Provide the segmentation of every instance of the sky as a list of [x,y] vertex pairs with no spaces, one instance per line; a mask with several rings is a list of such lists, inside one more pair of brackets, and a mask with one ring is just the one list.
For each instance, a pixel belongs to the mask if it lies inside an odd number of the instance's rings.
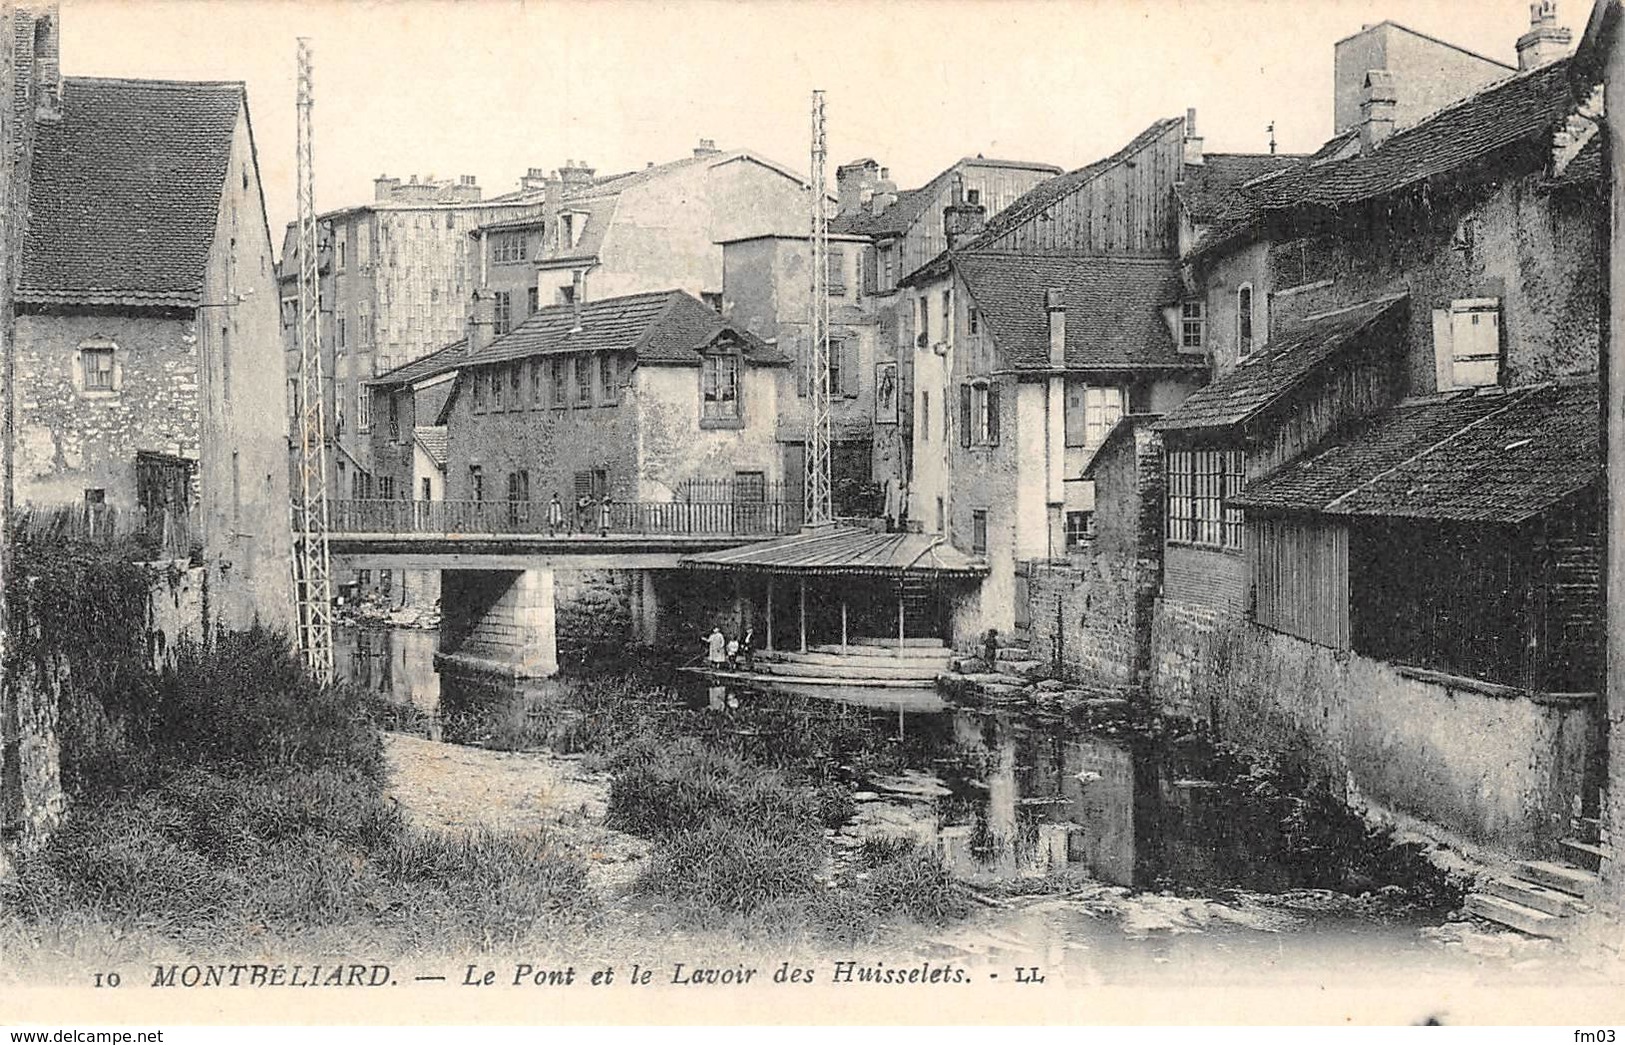
[[[888,167],[901,188],[916,187],[963,155],[1049,162],[1070,170],[1109,154],[1150,123],[1194,107],[1209,151],[1266,151],[1272,121],[1281,151],[1310,151],[1332,134],[1332,44],[1368,24],[1390,19],[1510,64],[1530,15],[1527,0],[860,0],[348,0],[62,0],[62,66],[67,74],[246,81],[272,230],[294,217],[296,36],[309,36],[314,49],[317,203],[324,210],[371,200],[376,176],[475,175],[488,196],[513,189],[526,169],[582,161],[604,174],[687,156],[701,138],[753,150],[803,172],[809,167],[810,91],[825,89],[831,186],[835,165],[868,155]],[[1581,34],[1590,4],[1569,0],[1559,5],[1560,22]]]

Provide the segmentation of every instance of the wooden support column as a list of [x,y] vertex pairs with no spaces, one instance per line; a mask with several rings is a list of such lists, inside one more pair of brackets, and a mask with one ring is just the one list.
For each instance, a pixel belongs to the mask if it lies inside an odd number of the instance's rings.
[[848,652],[848,603],[843,593],[841,600],[841,647],[843,655]]
[[904,656],[905,634],[905,589],[900,579],[898,586],[898,644],[896,656],[900,659]]
[[806,579],[802,576],[799,583],[799,627],[800,651],[805,653],[807,649],[806,606]]
[[770,573],[767,580],[766,617],[767,624],[765,649],[770,652],[774,650],[774,575]]

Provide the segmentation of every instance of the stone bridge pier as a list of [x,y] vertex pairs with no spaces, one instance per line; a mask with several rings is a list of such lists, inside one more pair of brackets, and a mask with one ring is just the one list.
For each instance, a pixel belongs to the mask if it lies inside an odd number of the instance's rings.
[[442,673],[513,679],[541,679],[558,673],[554,569],[548,568],[519,569],[445,569],[440,580],[442,616],[435,666]]

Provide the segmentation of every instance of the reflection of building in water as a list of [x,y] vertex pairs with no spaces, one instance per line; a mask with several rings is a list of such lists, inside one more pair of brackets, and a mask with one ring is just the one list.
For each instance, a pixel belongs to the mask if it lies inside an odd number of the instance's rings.
[[1084,863],[1095,877],[1113,884],[1132,886],[1135,868],[1134,769],[1131,753],[1116,745],[1086,736],[1066,743],[1062,751],[1062,790],[1069,803],[1061,811],[1070,816],[1079,828],[1068,833],[1067,859]]

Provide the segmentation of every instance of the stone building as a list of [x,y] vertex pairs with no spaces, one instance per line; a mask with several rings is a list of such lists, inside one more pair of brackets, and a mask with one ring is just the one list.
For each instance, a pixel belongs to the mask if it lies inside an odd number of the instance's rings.
[[[541,212],[542,183],[527,176],[516,191],[486,200],[472,176],[463,175],[454,181],[379,176],[373,201],[319,215],[321,326],[324,374],[329,388],[326,423],[335,448],[327,469],[332,492],[337,497],[368,497],[375,491],[375,468],[370,456],[372,417],[365,381],[426,356],[462,336],[469,296],[478,285],[479,258],[469,234],[478,225]],[[297,319],[298,227],[290,222],[285,234],[279,271],[283,345],[286,356],[286,409],[294,417],[299,357]]]
[[1254,748],[1303,760],[1351,798],[1473,843],[1530,856],[1554,854],[1576,803],[1595,803],[1601,646],[1596,382],[1602,288],[1596,262],[1608,217],[1590,98],[1576,100],[1568,62],[1550,55],[1549,5],[1540,4],[1520,49],[1523,69],[1400,129],[1394,87],[1382,69],[1364,78],[1361,121],[1305,164],[1250,183],[1185,260],[1193,282],[1203,290],[1214,380],[1156,422],[1166,448],[1165,576],[1152,631],[1153,689],[1164,711],[1201,719]]
[[41,108],[28,197],[28,215],[14,293],[14,497],[37,506],[86,504],[169,512],[195,534],[210,574],[211,606],[221,622],[244,627],[254,618],[279,626],[290,623],[287,449],[273,260],[245,90],[242,84],[65,77],[56,105]]

